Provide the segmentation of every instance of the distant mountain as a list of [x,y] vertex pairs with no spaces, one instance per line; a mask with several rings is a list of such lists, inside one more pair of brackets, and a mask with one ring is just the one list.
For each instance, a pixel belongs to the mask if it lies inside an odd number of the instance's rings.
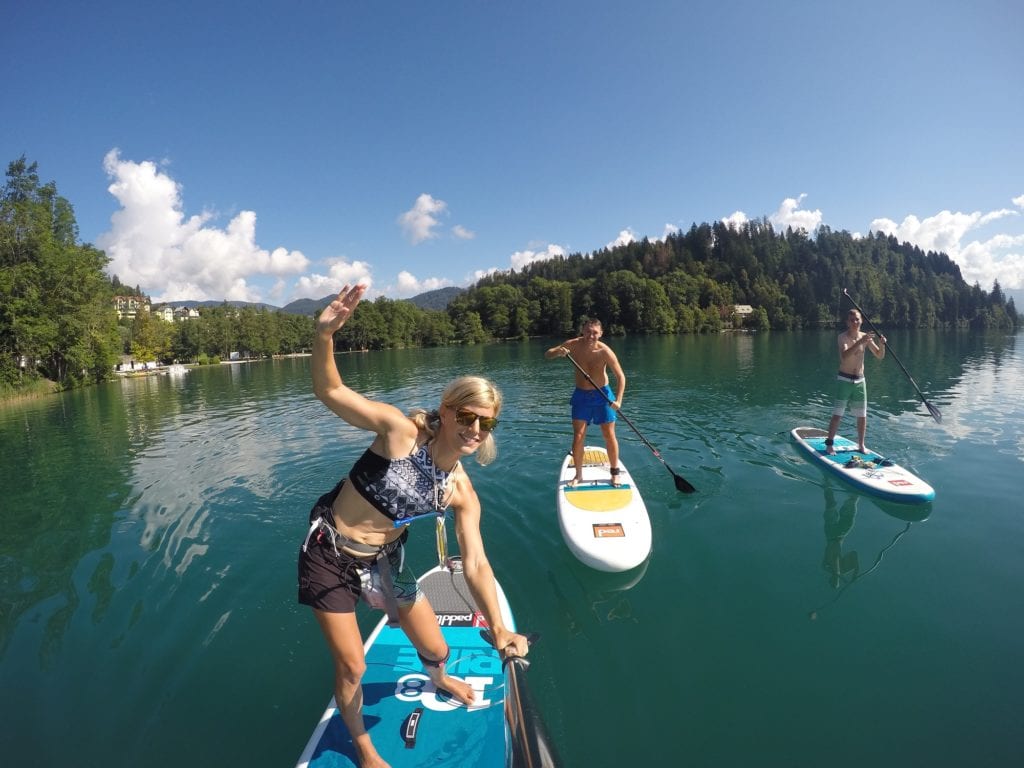
[[1009,298],[1013,299],[1015,307],[1018,313],[1024,313],[1024,289],[1003,289],[1004,294]]
[[[452,300],[467,289],[455,287],[447,287],[426,292],[413,297],[407,300],[422,309],[435,310],[444,310]],[[336,294],[332,293],[320,299],[300,299],[285,305],[280,311],[287,313],[314,316],[335,298]]]
[[227,301],[207,300],[203,301],[189,300],[175,301],[153,302],[152,306],[157,307],[164,306],[193,308],[200,307],[204,308],[220,306],[226,304],[233,307],[240,308],[250,307],[257,310],[262,309],[272,311],[277,311],[278,307],[269,304],[240,301]]
[[[162,302],[155,302],[152,307],[169,306],[174,307],[203,308],[220,306],[224,304],[239,308],[250,307],[258,310],[279,311],[290,314],[314,316],[334,299],[337,294],[331,293],[320,299],[299,299],[280,307],[264,303],[207,300],[203,301],[189,300]],[[467,289],[454,287],[447,287],[426,292],[413,297],[407,300],[422,309],[435,310],[444,310],[452,300]]]
[[451,286],[422,293],[408,300],[422,309],[439,310],[445,310],[451,301],[467,289]]
[[280,309],[283,313],[311,316],[315,316],[318,312],[329,304],[338,294],[332,293],[318,300],[310,299],[301,299],[290,302]]

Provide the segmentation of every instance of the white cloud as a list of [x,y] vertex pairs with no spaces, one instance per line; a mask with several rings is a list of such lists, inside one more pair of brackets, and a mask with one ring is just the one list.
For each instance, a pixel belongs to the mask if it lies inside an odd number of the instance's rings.
[[[975,240],[963,243],[969,233],[1003,218],[1020,215],[1014,210],[1000,209],[986,213],[977,212],[969,213],[943,211],[922,220],[908,214],[900,224],[888,218],[879,218],[872,221],[870,230],[894,236],[901,241],[910,242],[925,251],[944,252],[957,263],[965,280],[969,283],[976,282],[987,291],[998,278],[1003,289],[1024,289],[1024,235],[998,234],[985,240]],[[1024,195],[1012,201],[1020,206],[1024,202]]]
[[466,284],[470,284],[480,280],[497,272],[500,271],[498,267],[492,267],[487,269],[474,271],[466,280]]
[[326,262],[328,266],[328,275],[315,274],[300,277],[291,293],[291,300],[302,298],[320,299],[330,293],[340,291],[343,286],[361,283],[369,288],[373,285],[370,266],[366,262],[358,261],[349,262],[343,258],[337,258]]
[[[567,253],[566,249],[559,245],[549,244],[530,243],[529,248],[513,253],[510,257],[510,265],[513,270],[520,270],[533,262],[546,260],[558,257],[564,257]],[[467,276],[464,283],[468,285],[502,270],[498,267],[492,267],[487,269],[477,270]]]
[[447,209],[447,205],[444,201],[433,198],[430,194],[424,193],[418,196],[412,208],[398,217],[398,223],[408,239],[415,245],[425,240],[437,237],[435,230],[439,225],[438,215],[445,213]]
[[429,291],[438,289],[453,284],[446,278],[428,278],[421,281],[408,271],[404,270],[398,273],[397,284],[397,288],[390,290],[386,289],[385,293],[393,293],[401,298],[414,296]]
[[797,198],[786,198],[776,213],[771,215],[769,219],[778,230],[785,231],[789,226],[795,230],[802,229],[811,234],[822,223],[822,214],[820,210],[809,211],[805,210],[800,210],[800,206],[807,195],[803,193]]
[[[776,212],[768,217],[769,221],[777,231],[784,231],[791,226],[795,230],[803,230],[809,233],[814,232],[822,222],[823,216],[820,210],[809,211],[799,209],[807,194],[802,194],[795,198],[787,198],[783,200]],[[720,220],[730,228],[739,229],[750,220],[745,212],[738,210]]]
[[612,241],[605,245],[605,249],[611,249],[620,246],[627,245],[636,241],[636,236],[630,227],[620,231],[617,237]]
[[1012,199],[1012,202],[1017,206],[1024,209],[1024,195],[1021,195]]
[[455,225],[452,229],[452,234],[456,239],[469,240],[476,238],[476,233],[460,225]]
[[729,216],[722,219],[722,222],[728,227],[739,230],[749,220],[746,214],[741,211],[736,211]]
[[510,258],[511,267],[516,270],[520,270],[532,262],[546,260],[556,257],[566,255],[565,249],[558,245],[550,244],[544,250],[540,251],[528,250],[518,251],[512,254]]
[[246,281],[253,275],[279,276],[298,273],[307,268],[309,261],[301,252],[278,247],[271,252],[259,247],[255,240],[256,213],[243,210],[222,229],[208,225],[214,217],[209,211],[185,219],[180,186],[154,163],[122,160],[116,148],[104,157],[104,169],[112,181],[108,189],[122,207],[111,216],[111,230],[97,237],[97,244],[111,259],[108,271],[127,285],[139,285],[159,302],[180,299],[261,301],[260,292]]
[[681,228],[677,225],[668,223],[664,224],[664,228],[662,236],[655,241],[661,242],[667,239],[671,235],[681,232]]

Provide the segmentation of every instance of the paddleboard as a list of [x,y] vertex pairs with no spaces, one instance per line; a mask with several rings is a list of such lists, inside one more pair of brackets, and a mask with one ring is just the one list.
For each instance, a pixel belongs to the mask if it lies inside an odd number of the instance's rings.
[[790,433],[797,446],[818,465],[859,489],[890,501],[905,503],[924,503],[934,499],[935,491],[930,485],[910,471],[870,450],[863,452],[859,451],[855,442],[837,435],[834,439],[835,455],[828,455],[824,441],[827,437],[827,430],[810,427],[796,427]]
[[600,571],[619,572],[631,569],[643,563],[650,553],[652,542],[651,524],[645,504],[626,467],[620,458],[619,487],[610,484],[610,467],[605,447],[586,446],[584,452],[581,483],[572,488],[569,483],[576,476],[572,454],[567,455],[562,464],[557,487],[557,506],[559,523],[564,540],[572,553],[583,563]]
[[[472,766],[478,768],[498,768],[523,762],[521,755],[532,751],[528,765],[549,766],[545,758],[551,753],[541,721],[529,701],[522,673],[529,661],[521,658],[503,665],[498,652],[488,642],[486,624],[471,595],[460,565],[452,568],[437,566],[417,580],[430,602],[451,652],[448,672],[472,685],[477,699],[469,709],[434,687],[418,658],[414,647],[400,627],[389,627],[385,615],[364,644],[367,668],[363,678],[364,722],[378,752],[394,768],[418,766]],[[350,768],[358,765],[351,739],[332,697],[297,764],[297,768]],[[506,627],[515,628],[511,610],[502,588],[496,583],[498,601]]]

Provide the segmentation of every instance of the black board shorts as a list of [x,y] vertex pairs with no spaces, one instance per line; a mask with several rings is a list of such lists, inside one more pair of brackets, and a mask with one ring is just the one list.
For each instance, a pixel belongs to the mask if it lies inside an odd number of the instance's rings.
[[[353,612],[361,596],[373,607],[382,607],[375,598],[379,588],[378,559],[370,557],[357,557],[337,548],[330,535],[322,530],[307,538],[307,546],[300,548],[297,565],[298,587],[298,602],[321,611],[343,613]],[[413,603],[419,598],[419,590],[414,576],[404,573],[404,544],[408,535],[407,529],[401,537],[383,547],[394,587],[396,600],[399,605]],[[320,497],[311,509],[309,519],[310,524],[319,519],[332,522],[332,506],[342,486],[340,482],[334,489]]]

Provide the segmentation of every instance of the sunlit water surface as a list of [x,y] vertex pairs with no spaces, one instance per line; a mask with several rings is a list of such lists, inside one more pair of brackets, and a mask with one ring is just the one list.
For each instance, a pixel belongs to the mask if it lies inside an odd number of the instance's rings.
[[[770,334],[611,340],[629,376],[624,411],[671,467],[699,488],[692,497],[677,493],[670,473],[623,422],[619,427],[623,455],[648,503],[655,535],[653,555],[627,574],[601,574],[575,561],[562,542],[554,512],[555,476],[569,439],[570,367],[541,356],[549,341],[338,356],[346,381],[366,394],[408,408],[434,405],[445,382],[464,372],[491,375],[507,394],[496,464],[468,467],[484,505],[484,541],[522,627],[541,633],[528,678],[566,766],[636,765],[643,754],[665,764],[718,766],[1013,765],[1024,756],[1020,690],[1024,690],[1024,558],[1020,557],[1024,512],[1024,359],[1019,337],[892,333],[891,344],[944,421],[933,421],[896,363],[869,361],[869,445],[918,472],[936,488],[936,502],[921,508],[885,504],[827,479],[791,448],[788,429],[827,423],[834,375],[834,333]],[[367,446],[367,435],[346,426],[310,396],[308,358],[195,369],[185,376],[135,379],[0,408],[0,503],[2,510],[0,645],[0,753],[8,765],[291,766],[332,692],[330,660],[308,611],[295,603],[295,558],[309,507]],[[415,529],[409,557],[419,571],[435,559],[431,535]],[[379,617],[360,612],[364,631]]]

